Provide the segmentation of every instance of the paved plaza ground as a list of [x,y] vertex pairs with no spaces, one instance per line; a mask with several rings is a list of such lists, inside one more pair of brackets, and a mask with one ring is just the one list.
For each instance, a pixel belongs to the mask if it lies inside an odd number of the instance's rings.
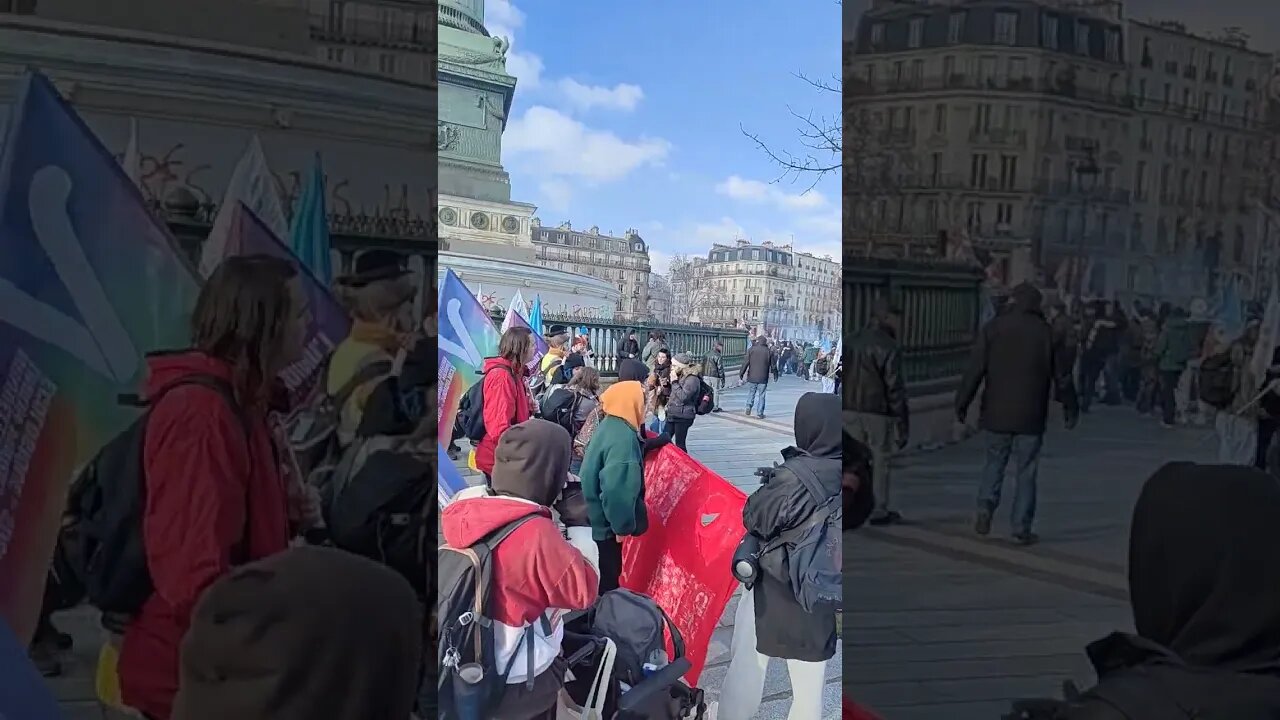
[[910,523],[887,529],[867,527],[845,539],[844,689],[888,720],[996,720],[1015,698],[1058,696],[1063,680],[1072,679],[1083,688],[1095,679],[1083,651],[1085,645],[1113,630],[1132,630],[1125,581],[1129,517],[1143,481],[1166,460],[1212,461],[1215,448],[1210,431],[1200,428],[1162,429],[1154,419],[1136,417],[1131,408],[1102,407],[1084,416],[1075,431],[1062,430],[1059,414],[1052,417],[1040,469],[1037,530],[1042,542],[1032,548],[1018,548],[1007,541],[1012,486],[1010,478],[989,539],[978,539],[971,531],[974,496],[985,453],[981,436],[931,452],[895,459],[893,502]]
[[[765,420],[744,417],[745,393],[744,389],[730,389],[721,393],[726,412],[699,417],[690,432],[688,446],[692,455],[749,494],[760,486],[755,470],[781,460],[780,450],[794,442],[792,423],[796,402],[803,393],[820,389],[818,383],[787,377],[769,387]],[[60,699],[67,720],[100,720],[104,717],[95,699],[93,677],[100,634],[92,610],[82,609],[55,617],[60,627],[76,637],[77,645],[66,661],[67,671],[64,677],[52,680],[51,684]],[[715,699],[727,671],[729,659],[729,645],[737,602],[736,596],[726,609],[712,642],[700,684]],[[790,701],[789,683],[784,662],[774,661],[767,675],[759,720],[785,719]],[[842,664],[839,651],[827,667],[824,720],[837,719]]]

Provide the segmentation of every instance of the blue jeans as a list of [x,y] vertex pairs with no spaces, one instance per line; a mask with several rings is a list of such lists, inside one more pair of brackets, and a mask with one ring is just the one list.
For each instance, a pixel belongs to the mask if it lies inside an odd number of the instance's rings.
[[757,415],[764,415],[766,404],[766,399],[767,383],[746,383],[748,391],[747,402],[746,408],[748,412],[754,410]]
[[1016,463],[1016,485],[1011,517],[1011,529],[1014,534],[1030,532],[1036,509],[1037,479],[1039,457],[1044,435],[1015,434],[987,432],[987,448],[986,459],[977,499],[979,508],[994,512],[1000,503],[1004,475],[1012,453]]
[[666,422],[660,419],[656,415],[650,419],[650,420],[646,428],[655,434],[662,434],[666,428]]

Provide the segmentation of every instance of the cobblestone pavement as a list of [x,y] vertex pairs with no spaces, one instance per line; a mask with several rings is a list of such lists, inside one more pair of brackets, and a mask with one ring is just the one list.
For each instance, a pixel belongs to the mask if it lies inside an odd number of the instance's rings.
[[847,693],[891,720],[995,720],[1015,698],[1058,696],[1063,680],[1072,679],[1083,688],[1095,679],[1083,646],[1113,630],[1131,629],[1125,576],[1129,519],[1143,481],[1167,460],[1213,461],[1212,433],[1202,428],[1166,429],[1124,407],[1102,407],[1085,416],[1075,431],[1062,430],[1059,416],[1052,416],[1040,467],[1037,530],[1042,542],[1025,550],[1006,541],[1013,479],[1006,480],[1004,499],[988,539],[978,539],[971,531],[974,495],[985,452],[981,436],[942,449],[895,459],[892,498],[909,523],[886,529],[868,527],[845,539],[844,687]]
[[[744,417],[745,389],[727,389],[720,395],[726,412],[699,417],[690,432],[688,444],[692,455],[749,494],[760,486],[754,470],[781,460],[779,451],[794,441],[792,422],[796,402],[803,393],[820,389],[818,383],[787,377],[769,387],[765,420]],[[61,629],[76,636],[76,648],[66,656],[66,674],[50,682],[61,703],[67,720],[103,720],[104,716],[95,699],[93,677],[100,636],[93,611],[82,609],[55,617]],[[728,605],[713,639],[700,683],[714,700],[727,671],[729,659],[729,645],[737,602],[736,596]],[[759,720],[785,719],[790,702],[790,688],[784,663],[776,661],[771,664],[766,678],[763,703],[757,716]],[[840,652],[828,664],[824,720],[838,719],[841,667]]]

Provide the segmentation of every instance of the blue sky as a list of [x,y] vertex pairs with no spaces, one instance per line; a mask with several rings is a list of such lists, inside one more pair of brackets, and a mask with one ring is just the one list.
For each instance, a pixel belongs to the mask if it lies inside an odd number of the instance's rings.
[[840,69],[841,7],[833,0],[764,3],[723,0],[627,2],[567,0],[487,0],[486,23],[492,33],[513,39],[507,69],[519,80],[504,142],[503,161],[511,175],[513,200],[535,203],[544,226],[571,220],[575,228],[599,227],[619,235],[632,226],[650,243],[654,269],[664,270],[672,253],[705,254],[713,242],[729,242],[740,236],[756,241],[794,242],[798,249],[839,258],[840,215],[839,174],[832,173],[811,190],[812,178],[776,180],[781,172],[741,131],[744,127],[778,149],[799,151],[797,121],[788,110],[835,118],[839,111],[839,96],[815,89],[795,76],[796,72],[829,81]]

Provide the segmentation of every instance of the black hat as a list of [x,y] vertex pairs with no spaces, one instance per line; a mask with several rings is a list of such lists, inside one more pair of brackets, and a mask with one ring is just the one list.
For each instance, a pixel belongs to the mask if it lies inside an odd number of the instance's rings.
[[375,282],[399,278],[412,272],[406,266],[406,257],[401,253],[390,250],[377,249],[367,251],[356,257],[351,273],[338,279],[338,283],[351,287],[362,287]]
[[557,324],[555,325],[551,325],[548,331],[548,337],[555,337],[553,336],[568,334],[568,330],[566,326]]
[[575,369],[579,367],[585,367],[585,360],[580,353],[575,352],[568,355],[564,362],[564,366],[566,374],[570,374]]

